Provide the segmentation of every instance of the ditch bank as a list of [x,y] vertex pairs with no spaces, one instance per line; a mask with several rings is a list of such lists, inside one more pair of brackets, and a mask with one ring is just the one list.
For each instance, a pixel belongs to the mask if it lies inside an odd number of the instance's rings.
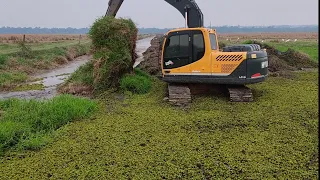
[[151,39],[150,44],[150,45],[142,55],[144,60],[140,63],[138,67],[144,71],[149,73],[151,75],[160,75],[161,73],[161,63],[160,65],[161,55],[162,51],[160,46],[162,35],[160,35],[158,34]]
[[142,39],[141,39],[137,41],[136,52],[138,57],[135,62],[134,64],[134,68],[138,66],[145,60],[145,56],[144,55],[146,51],[152,47],[152,42],[155,37],[156,36],[151,36],[153,37],[149,37]]
[[[52,70],[36,75],[32,76],[32,79],[37,79],[37,81],[27,83],[22,86],[39,86],[43,88],[40,90],[18,91],[14,92],[0,92],[0,99],[18,98],[21,99],[49,99],[54,97],[59,93],[58,89],[59,85],[63,84],[70,76],[74,72],[80,67],[88,62],[93,59],[91,55],[84,55],[76,58],[68,64],[56,69]],[[136,67],[142,62],[144,58],[144,54],[150,46],[150,41],[155,37],[149,37],[144,39],[138,40],[136,44],[136,52],[138,56],[134,65]],[[85,88],[86,89],[78,89],[76,94],[89,94],[84,92],[89,90]],[[79,93],[79,91],[83,91],[83,93]]]
[[68,78],[70,75],[72,73],[82,65],[88,62],[88,61],[93,57],[89,55],[86,55],[75,58],[74,60],[67,64],[61,67],[45,72],[44,73],[35,75],[30,78],[38,80],[36,81],[24,84],[23,86],[31,86],[38,85],[43,88],[40,90],[18,91],[14,92],[4,92],[0,93],[0,99],[18,98],[21,99],[48,99],[53,97],[57,95],[57,86],[64,82],[64,80]]

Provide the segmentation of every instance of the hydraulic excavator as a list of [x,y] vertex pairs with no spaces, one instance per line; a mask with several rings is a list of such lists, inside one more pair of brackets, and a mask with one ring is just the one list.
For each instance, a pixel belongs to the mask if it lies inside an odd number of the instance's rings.
[[[265,49],[261,49],[259,45],[255,44],[243,44],[225,47],[221,50],[218,45],[218,37],[215,29],[208,29],[204,27],[203,14],[195,0],[164,0],[174,7],[184,16],[186,27],[172,30],[166,33],[161,46],[162,48],[161,64],[162,72],[162,80],[168,83],[168,89],[169,101],[175,104],[185,104],[191,102],[192,89],[205,85],[207,90],[217,87],[224,87],[228,90],[230,97],[230,101],[237,102],[248,102],[253,101],[253,96],[250,88],[244,85],[264,82],[268,75],[268,56]],[[116,16],[117,13],[124,0],[110,0],[106,16]]]

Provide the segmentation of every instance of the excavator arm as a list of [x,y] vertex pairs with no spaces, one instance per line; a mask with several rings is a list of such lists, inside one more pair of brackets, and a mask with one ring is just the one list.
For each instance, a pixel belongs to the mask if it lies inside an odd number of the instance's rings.
[[[186,25],[188,28],[203,27],[203,14],[199,7],[195,1],[196,0],[164,0],[168,3],[177,9],[184,17],[186,21]],[[124,0],[109,0],[108,6],[109,4],[109,6],[106,13],[106,16],[116,16],[116,15]]]
[[109,0],[108,7],[106,14],[106,16],[116,16],[116,15],[124,0]]

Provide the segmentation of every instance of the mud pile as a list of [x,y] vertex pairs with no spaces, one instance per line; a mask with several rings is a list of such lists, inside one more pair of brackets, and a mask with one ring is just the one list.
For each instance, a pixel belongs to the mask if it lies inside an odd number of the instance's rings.
[[156,35],[151,41],[151,46],[143,53],[144,59],[145,60],[141,62],[138,67],[143,70],[147,72],[152,75],[157,75],[161,73],[161,65],[160,63],[162,50],[161,49],[161,45],[162,35]]
[[[271,73],[287,71],[291,71],[300,70],[304,68],[316,68],[318,67],[318,63],[317,63],[310,58],[309,55],[289,48],[286,52],[282,52],[273,47],[266,44],[262,44],[258,42],[253,41],[254,44],[258,44],[263,48],[267,50],[269,62],[269,70]],[[279,73],[282,74],[284,73]]]
[[310,58],[308,54],[300,52],[294,50],[289,48],[286,52],[280,54],[280,58],[284,60],[288,65],[299,69],[304,68],[314,68],[318,67],[318,63],[317,63]]

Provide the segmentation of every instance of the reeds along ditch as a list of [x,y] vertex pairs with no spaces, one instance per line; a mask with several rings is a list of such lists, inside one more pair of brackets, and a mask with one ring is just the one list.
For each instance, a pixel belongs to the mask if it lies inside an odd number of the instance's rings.
[[85,118],[87,118],[93,114],[97,109],[97,103],[88,99],[74,97],[70,95],[62,95],[51,100],[46,101],[28,100],[11,99],[3,101],[0,101],[0,155],[9,149],[17,147],[19,148],[35,150],[45,145],[50,137],[50,133],[68,123]]

